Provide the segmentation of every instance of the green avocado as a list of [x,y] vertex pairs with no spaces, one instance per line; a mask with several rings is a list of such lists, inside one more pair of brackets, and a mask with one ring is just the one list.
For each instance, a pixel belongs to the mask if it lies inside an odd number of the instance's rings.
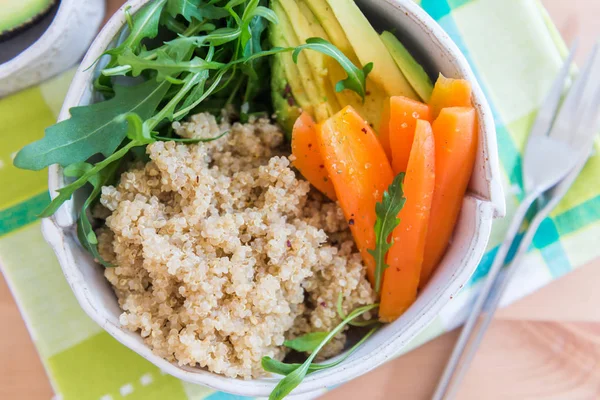
[[[311,73],[310,77],[317,90],[317,96],[315,106],[315,118],[319,122],[328,118],[337,112],[341,109],[336,96],[334,88],[329,78],[328,65],[329,57],[321,53],[313,51],[306,51],[302,53],[306,56]],[[291,25],[295,33],[298,40],[296,45],[304,44],[310,38],[319,36],[319,31],[314,24],[315,22],[314,18],[307,18],[305,12],[302,12],[299,1],[295,0],[275,0],[280,3],[287,16],[289,21],[294,21]]]
[[[319,56],[316,52],[300,52],[296,63],[294,63],[289,52],[278,55],[283,65],[288,83],[294,96],[302,109],[310,114],[318,121],[326,120],[332,113],[331,105],[328,101],[325,89],[318,78],[320,65]],[[295,47],[305,42],[299,38],[294,27],[297,23],[296,19],[300,17],[304,18],[296,7],[294,14],[294,25],[283,5],[283,1],[273,0],[270,6],[277,16],[278,24],[272,24],[272,45]],[[302,93],[306,99],[298,98],[297,93]],[[295,7],[295,0],[283,0],[287,2],[292,2]]]
[[0,6],[0,39],[4,39],[15,34],[33,24],[48,13],[57,0],[2,0]]
[[397,39],[395,35],[385,30],[381,35],[381,38],[395,62],[402,72],[413,88],[424,102],[428,102],[431,96],[433,89],[433,85],[429,77],[423,68],[408,51],[401,42]]
[[382,88],[386,91],[389,96],[401,95],[415,99],[419,98],[389,53],[378,34],[353,0],[326,0],[334,14],[356,54],[359,60],[364,65],[373,61],[373,68],[369,76]]
[[300,116],[301,110],[296,104],[291,87],[288,83],[285,74],[284,68],[280,57],[273,57],[271,67],[271,95],[276,118],[278,122],[283,129],[289,139],[291,139],[291,134],[295,120]]
[[[329,5],[327,0],[300,0],[300,4],[305,4],[320,26],[321,30],[317,31],[317,35],[329,41],[339,49],[357,66],[363,67],[354,49],[332,9]],[[351,106],[377,131],[379,128],[382,110],[385,102],[389,96],[383,88],[369,75],[366,84],[366,95],[364,101],[355,93],[349,90],[344,90],[340,93],[335,93],[342,108],[347,105]],[[334,86],[340,80],[345,79],[346,73],[340,65],[332,59],[330,59],[329,68],[329,76]]]

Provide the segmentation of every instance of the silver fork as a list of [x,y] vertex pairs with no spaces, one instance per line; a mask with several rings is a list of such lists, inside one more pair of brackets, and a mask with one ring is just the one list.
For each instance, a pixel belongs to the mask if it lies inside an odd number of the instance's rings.
[[[577,79],[569,91],[564,102],[560,105],[562,95],[577,45],[575,43],[539,112],[527,142],[523,163],[523,175],[525,191],[524,198],[514,215],[505,239],[501,244],[465,324],[432,398],[433,400],[452,399],[466,371],[491,320],[502,294],[528,247],[540,223],[562,197],[575,179],[590,151],[593,138],[598,127],[600,111],[600,60],[598,43],[594,48]],[[509,249],[524,220],[526,214],[532,204],[546,192],[563,180],[565,181],[550,192],[551,198],[543,209],[536,215],[522,241],[514,261],[503,280],[497,279]],[[486,315],[479,321],[479,316],[485,308]]]

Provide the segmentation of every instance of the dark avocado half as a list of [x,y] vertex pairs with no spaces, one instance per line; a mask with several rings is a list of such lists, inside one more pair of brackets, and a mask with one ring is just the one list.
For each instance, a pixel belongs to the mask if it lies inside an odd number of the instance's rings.
[[58,3],[58,0],[3,0],[0,4],[0,41],[7,39],[13,36],[23,30],[33,25],[52,10],[53,6]]

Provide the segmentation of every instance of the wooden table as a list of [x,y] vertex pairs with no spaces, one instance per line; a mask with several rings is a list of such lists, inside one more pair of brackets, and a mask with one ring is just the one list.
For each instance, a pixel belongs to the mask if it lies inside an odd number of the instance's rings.
[[[459,399],[485,399],[600,399],[600,291],[597,286],[600,281],[600,259],[559,280],[532,295],[504,309],[499,311],[487,334],[458,395]],[[401,399],[412,400],[429,398],[457,337],[458,332],[451,332],[327,394],[324,400],[367,399]],[[0,279],[0,320],[3,328],[0,337],[0,399],[51,399],[52,390],[14,302],[3,279]],[[578,59],[587,52],[600,32],[597,17],[600,13],[600,0],[543,0],[567,41],[578,34],[582,39]],[[122,0],[109,0],[109,14],[120,4]]]

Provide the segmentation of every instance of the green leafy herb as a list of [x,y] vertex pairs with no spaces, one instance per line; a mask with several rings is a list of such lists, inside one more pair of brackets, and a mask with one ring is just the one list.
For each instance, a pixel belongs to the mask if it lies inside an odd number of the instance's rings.
[[91,156],[99,153],[107,157],[113,154],[126,136],[127,128],[125,121],[119,116],[129,113],[135,113],[143,119],[151,117],[162,98],[171,84],[168,82],[158,83],[154,81],[150,81],[131,87],[115,86],[115,97],[110,100],[81,107],[75,107],[70,110],[71,118],[53,125],[46,129],[45,137],[40,140],[26,146],[18,152],[14,160],[14,165],[22,169],[39,170],[53,164],[64,166],[74,163],[87,160]]
[[328,332],[311,332],[291,340],[287,340],[284,342],[284,346],[300,352],[311,352],[315,350],[328,334]]
[[[211,62],[199,57],[195,57],[188,61],[178,61],[169,56],[165,51],[156,51],[156,55],[153,59],[149,59],[135,55],[132,51],[127,50],[118,56],[118,61],[121,66],[119,70],[111,69],[110,71],[111,75],[117,75],[114,71],[118,71],[120,75],[124,72],[131,72],[134,77],[139,76],[144,70],[153,70],[157,72],[157,80],[162,81],[168,76],[172,76],[177,75],[183,72],[188,72],[195,73],[212,69],[214,70],[222,68],[224,65],[218,62]],[[123,69],[129,67],[127,71]]]
[[[287,374],[278,384],[273,390],[269,396],[269,400],[278,400],[282,399],[301,383],[305,376],[309,373],[312,362],[318,354],[321,349],[336,335],[343,330],[348,323],[363,314],[378,307],[378,304],[372,304],[355,309],[337,326],[332,331],[327,334],[309,356],[306,361],[298,366],[292,371],[289,369],[286,370]],[[270,357],[263,357],[261,361],[263,368],[276,368],[278,363],[274,363]]]
[[[376,326],[371,329],[363,338],[346,351],[344,355],[334,362],[322,364],[311,363],[308,369],[307,374],[317,371],[331,368],[341,364],[361,346],[380,326]],[[286,363],[264,356],[260,363],[265,371],[282,375],[288,375],[302,365],[298,363]]]
[[[112,267],[112,265],[103,259],[97,249],[98,241],[89,218],[88,210],[100,195],[102,186],[113,180],[117,170],[121,163],[117,160],[96,174],[89,177],[88,181],[94,188],[82,206],[77,222],[77,235],[79,240],[82,245],[94,258],[98,262],[107,267]],[[66,168],[64,172],[66,176],[79,178],[94,167],[90,163],[75,163]]]
[[202,0],[169,0],[166,7],[166,11],[173,17],[180,15],[184,17],[187,21],[192,22],[192,17],[200,21],[204,19],[215,19],[227,17],[229,13],[226,9],[217,7],[211,4],[207,4]]
[[366,94],[366,79],[373,67],[373,63],[368,63],[361,69],[357,67],[336,47],[327,41],[321,38],[316,37],[307,39],[306,44],[296,47],[293,53],[293,59],[296,63],[300,51],[304,49],[309,49],[317,51],[327,55],[335,59],[344,69],[348,75],[347,78],[338,82],[335,87],[336,91],[340,92],[345,89],[350,89],[360,95],[363,101]]
[[171,141],[190,144],[192,143],[209,142],[217,140],[223,137],[231,131],[225,131],[214,137],[208,138],[176,138],[168,137],[154,136],[154,139],[161,141]]
[[[336,304],[336,308],[338,315],[342,320],[346,318],[347,317],[343,310],[343,297],[342,293],[339,293],[338,298]],[[379,324],[377,319],[372,320],[354,321],[350,321],[348,324],[352,326],[363,327]]]
[[406,200],[404,196],[403,187],[404,173],[400,173],[394,179],[388,188],[383,194],[382,201],[377,203],[375,208],[377,219],[374,227],[376,238],[375,249],[369,249],[368,251],[374,258],[376,263],[375,274],[375,289],[378,293],[381,287],[381,283],[385,269],[389,267],[385,260],[386,255],[388,251],[393,245],[394,241],[391,235],[393,231],[399,224],[400,220],[397,216],[402,209]]
[[70,184],[58,189],[58,194],[42,212],[39,217],[50,217],[66,200],[70,199],[74,192],[78,189],[84,186],[87,182],[104,169],[127,154],[134,147],[146,145],[154,141],[143,128],[143,123],[137,114],[129,113],[116,118],[122,121],[127,121],[127,136],[131,141],[105,159],[97,163],[91,168],[86,170],[80,177]]
[[167,2],[167,0],[156,0],[149,3],[138,11],[133,18],[131,31],[125,40],[118,46],[112,49],[106,51],[106,54],[117,55],[128,49],[133,50],[137,50],[144,39],[157,37],[160,19],[162,10]]

